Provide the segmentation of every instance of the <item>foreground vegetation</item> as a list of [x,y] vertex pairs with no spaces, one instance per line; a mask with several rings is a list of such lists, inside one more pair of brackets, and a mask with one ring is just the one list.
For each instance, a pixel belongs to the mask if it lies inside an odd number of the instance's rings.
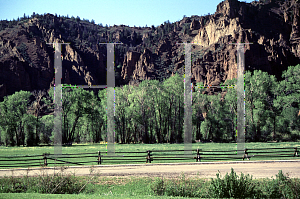
[[[242,174],[239,176],[231,168],[231,173],[227,173],[223,178],[217,174],[217,178],[208,180],[195,177],[191,178],[186,178],[183,172],[179,179],[150,178],[150,177],[139,178],[135,177],[125,178],[113,178],[101,177],[97,175],[81,177],[73,175],[56,174],[55,176],[41,175],[37,177],[32,177],[24,176],[23,178],[7,177],[0,179],[0,188],[1,198],[7,198],[11,197],[18,198],[34,198],[38,197],[57,198],[95,198],[100,196],[104,198],[144,198],[157,197],[162,198],[174,196],[172,197],[229,198],[299,198],[300,194],[300,183],[299,179],[291,179],[280,171],[277,175],[275,179],[252,179],[252,176]],[[12,195],[11,193],[24,193]],[[59,194],[57,195],[48,195],[50,194]]]

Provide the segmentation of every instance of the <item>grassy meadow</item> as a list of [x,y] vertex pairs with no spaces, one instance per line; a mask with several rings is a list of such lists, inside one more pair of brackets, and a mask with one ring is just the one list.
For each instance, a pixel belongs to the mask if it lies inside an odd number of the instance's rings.
[[[115,155],[120,157],[110,157],[106,154],[107,148],[106,143],[100,143],[98,144],[74,144],[71,146],[62,146],[62,152],[63,156],[58,159],[63,161],[57,161],[49,159],[47,161],[50,167],[55,165],[53,163],[58,166],[64,165],[65,166],[76,166],[76,164],[71,164],[66,162],[78,163],[85,165],[97,165],[98,150],[103,155],[102,160],[102,165],[115,164],[142,164],[146,163],[147,150],[155,151],[151,153],[153,159],[152,163],[192,162],[197,162],[193,157],[196,157],[196,151],[193,151],[190,159],[183,159],[188,157],[182,151],[160,152],[154,152],[161,150],[184,150],[184,144],[115,144]],[[54,154],[54,146],[22,147],[8,147],[0,146],[0,164],[1,168],[26,167],[30,164],[37,166],[40,166],[44,163],[43,156],[29,157],[34,155],[41,155],[44,153]],[[277,149],[261,150],[256,150],[262,148],[271,148],[300,147],[300,142],[283,142],[273,143],[253,142],[251,143],[245,143],[245,147],[249,149],[248,154],[250,156],[255,155],[249,160],[266,160],[299,159],[299,157],[293,157],[294,149],[281,150]],[[236,143],[192,143],[192,150],[201,149],[200,155],[202,156],[201,162],[214,161],[222,161],[241,160],[241,157],[235,160],[237,147]],[[169,160],[171,157],[182,158],[182,159]],[[272,157],[276,154],[281,154],[281,157]],[[225,154],[221,156],[215,156],[212,154]],[[16,158],[19,156],[28,156],[28,157]],[[127,152],[137,152],[135,153],[125,153]],[[83,153],[79,155],[70,155],[73,154],[78,154]],[[164,158],[159,159],[159,157],[168,157]],[[217,157],[219,159],[214,159],[213,157]],[[267,157],[260,155],[268,155]],[[261,153],[263,151],[268,153]],[[275,154],[269,152],[276,152]]]

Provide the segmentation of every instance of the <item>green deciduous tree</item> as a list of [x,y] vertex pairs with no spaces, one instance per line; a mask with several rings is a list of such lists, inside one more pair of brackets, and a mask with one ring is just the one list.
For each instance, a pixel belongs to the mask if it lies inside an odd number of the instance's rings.
[[[284,134],[291,134],[292,131],[296,133],[298,132],[298,138],[299,140],[300,124],[299,126],[300,120],[300,114],[299,116],[300,106],[300,65],[295,66],[290,66],[287,71],[284,71],[282,76],[284,80],[278,83],[276,89],[273,90],[277,93],[277,97],[274,102],[274,106],[276,106],[279,114],[278,118],[278,122],[276,121],[278,132]],[[278,139],[282,139],[279,136]]]
[[246,110],[250,113],[246,116],[248,121],[247,126],[247,131],[248,130],[247,134],[251,137],[248,138],[252,140],[258,141],[262,139],[262,128],[266,123],[266,118],[270,116],[270,110],[266,107],[268,106],[267,99],[270,98],[271,93],[269,92],[272,88],[273,84],[269,76],[266,72],[258,71],[254,71],[253,75],[247,71],[245,75],[245,83],[246,87],[245,89],[246,95],[245,99],[246,103]]
[[[81,88],[76,88],[72,89],[66,88],[67,89],[63,89],[62,107],[63,111],[62,118],[63,116],[63,135],[62,137],[63,143],[67,143],[72,142],[75,140],[77,126],[79,122],[79,121],[84,115],[85,114],[89,114],[93,112],[93,108],[95,104],[95,97],[93,92],[86,91]],[[77,136],[81,136],[79,135],[77,134]]]
[[177,74],[174,75],[164,81],[163,85],[165,90],[164,95],[167,100],[167,107],[168,111],[167,114],[168,122],[169,139],[170,143],[177,142],[182,142],[183,140],[183,130],[184,106],[184,84],[183,77]]
[[2,133],[4,130],[4,137],[6,145],[9,145],[14,146],[15,144],[18,146],[23,145],[24,147],[25,143],[25,128],[26,124],[28,121],[27,119],[28,115],[27,111],[29,104],[29,97],[31,96],[30,92],[26,91],[20,91],[18,92],[17,92],[12,95],[4,97],[4,101],[0,103],[1,123]]

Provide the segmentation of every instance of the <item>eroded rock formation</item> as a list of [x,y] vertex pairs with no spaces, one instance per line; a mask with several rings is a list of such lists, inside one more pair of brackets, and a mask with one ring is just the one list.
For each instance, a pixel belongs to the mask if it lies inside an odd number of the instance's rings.
[[85,32],[86,28],[85,24],[78,22],[71,24],[73,28],[71,32],[66,32],[63,28],[73,20],[46,14],[44,18],[50,19],[52,26],[46,26],[40,18],[32,18],[27,22],[16,25],[12,28],[7,28],[0,32],[0,98],[20,90],[38,90],[47,89],[54,84],[54,54],[53,47],[45,43],[58,42],[71,42],[62,48],[63,70],[62,82],[67,84],[106,85],[106,51],[102,44],[97,46],[97,42],[123,42],[123,47],[115,48],[115,65],[121,65],[118,78],[119,84],[148,79],[161,79],[166,78],[177,72],[183,75],[185,62],[184,45],[177,43],[188,42],[193,42],[192,49],[192,71],[193,83],[200,82],[207,84],[218,84],[236,77],[236,46],[228,43],[254,43],[245,45],[245,69],[251,71],[257,69],[265,71],[280,79],[282,71],[286,70],[288,66],[298,64],[300,56],[299,3],[294,0],[281,1],[277,0],[246,3],[235,0],[225,0],[218,5],[215,13],[211,15],[186,17],[174,23],[165,23],[157,27],[130,27],[126,26],[100,27],[94,24],[90,30],[94,35]]

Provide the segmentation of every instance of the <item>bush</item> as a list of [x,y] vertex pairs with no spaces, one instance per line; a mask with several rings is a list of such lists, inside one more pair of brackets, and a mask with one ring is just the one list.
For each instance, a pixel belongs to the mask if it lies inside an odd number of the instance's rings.
[[[29,193],[33,192],[37,193],[41,193],[66,194],[78,194],[80,189],[84,186],[84,183],[79,181],[74,176],[70,175],[57,174],[52,176],[48,175],[41,175],[37,177],[30,177],[26,176],[22,178],[9,177],[5,177],[0,180],[0,193]],[[81,190],[84,190],[85,186],[84,188]]]
[[280,170],[278,174],[277,176],[276,174],[276,179],[264,179],[263,182],[259,183],[259,186],[263,194],[263,198],[291,198],[291,199],[295,198],[299,198],[300,194],[300,186],[299,179],[289,179],[288,176],[284,176],[281,170]]
[[252,181],[252,177],[253,176],[249,177],[249,174],[245,176],[242,172],[240,177],[236,174],[232,168],[231,167],[231,171],[230,175],[226,174],[224,179],[219,178],[219,173],[215,175],[217,175],[217,179],[212,179],[210,188],[209,189],[212,197],[219,198],[244,198],[249,197],[254,198],[258,197],[258,193],[255,189],[255,185]]
[[264,194],[265,198],[280,198],[281,195],[279,191],[278,185],[276,181],[274,179],[270,181],[271,180],[266,180],[265,178],[261,184],[260,182],[260,185],[261,189]]
[[192,186],[190,182],[185,179],[185,175],[183,174],[182,173],[180,180],[176,181],[170,181],[167,185],[165,191],[166,189],[166,195],[171,196],[178,196],[189,197],[193,197],[194,195],[193,191],[194,191]]
[[276,195],[279,191],[279,195],[278,196],[285,198],[289,198],[291,199],[300,197],[300,190],[299,181],[295,180],[294,179],[294,183],[288,176],[284,176],[282,172],[282,170],[281,169],[276,177],[275,184],[273,181],[272,184],[277,188],[278,192],[276,190]]
[[175,196],[184,197],[197,197],[206,198],[210,196],[207,192],[206,194],[207,190],[205,187],[207,183],[206,183],[202,180],[196,180],[186,179],[184,174],[182,174],[179,180],[169,180],[165,181],[161,178],[157,178],[151,186],[152,191],[157,195],[161,195],[172,196],[177,197]]
[[156,195],[164,195],[164,192],[165,190],[163,178],[156,178],[154,182],[151,186],[151,188]]

